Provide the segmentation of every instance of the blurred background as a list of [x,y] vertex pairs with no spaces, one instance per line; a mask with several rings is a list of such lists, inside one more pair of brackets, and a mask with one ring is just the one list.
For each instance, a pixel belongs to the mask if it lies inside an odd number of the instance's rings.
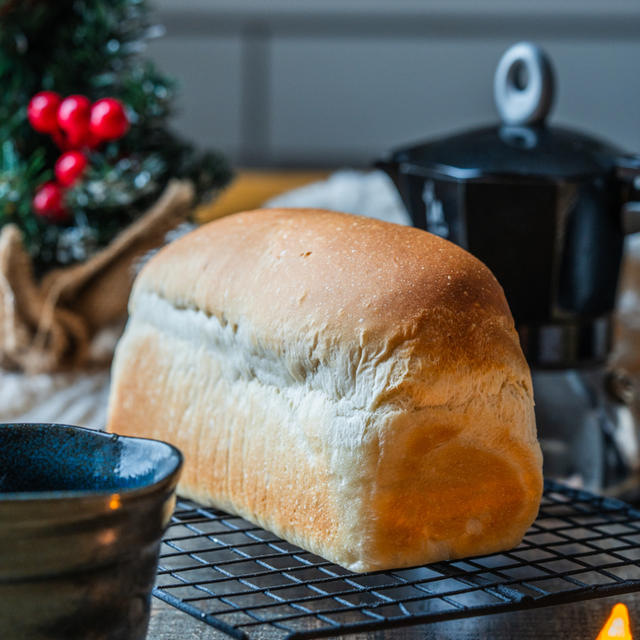
[[[0,362],[0,422],[53,422],[105,428],[109,398],[111,356],[125,323],[130,289],[136,273],[153,252],[200,224],[242,210],[268,206],[312,207],[339,210],[418,226],[457,242],[487,263],[504,287],[533,376],[538,434],[545,458],[544,475],[575,487],[640,502],[640,0],[73,0],[0,0]],[[530,76],[546,78],[532,113],[500,127],[492,90],[496,66],[507,49],[521,40],[540,44],[555,67],[555,100],[545,127],[540,124],[550,85],[543,55],[527,44]],[[586,621],[597,621],[590,603],[572,617],[546,616],[562,629],[556,632],[522,617],[519,630],[499,632],[500,622],[491,622],[491,637],[568,637],[585,637]],[[492,124],[489,137],[465,136],[466,145],[435,144],[427,152],[390,154],[384,172],[367,170],[388,151]],[[184,617],[156,602],[149,638],[189,637]],[[513,62],[501,77],[516,105],[535,83],[521,79]],[[619,587],[618,560],[638,557],[600,554],[605,545],[578,554],[606,564]],[[559,129],[563,126],[610,142],[636,155],[626,156]],[[638,535],[620,539],[635,555]],[[574,566],[570,590],[588,559]],[[476,621],[468,637],[478,637]]]
[[388,148],[498,120],[492,94],[493,73],[500,55],[512,42],[531,39],[544,47],[553,60],[557,78],[556,100],[550,122],[590,131],[629,150],[640,150],[640,2],[636,0],[540,0],[534,4],[509,0],[366,0],[179,0],[155,0],[157,20],[166,27],[165,37],[149,42],[147,54],[180,82],[179,110],[174,123],[178,131],[199,144],[222,149],[236,166],[314,167],[363,166]]
[[[484,0],[79,0],[0,0],[0,78],[5,88],[0,111],[0,273],[11,285],[0,311],[13,330],[0,333],[0,409],[6,420],[41,420],[102,426],[105,419],[109,361],[124,320],[132,280],[140,260],[196,223],[263,206],[316,207],[350,212],[421,227],[460,244],[489,265],[506,292],[534,378],[539,433],[547,463],[546,473],[584,487],[640,500],[640,0]],[[549,56],[529,45],[498,74],[513,105],[534,96],[534,111],[501,127],[494,101],[494,72],[505,51],[519,41],[536,42]],[[386,152],[489,125],[494,128],[412,154]],[[637,155],[631,157],[561,130],[562,126],[609,142]],[[36,276],[25,285],[25,262],[31,260]],[[549,102],[542,95],[556,96],[545,126],[540,126]],[[385,155],[384,171],[364,171]],[[79,373],[65,380],[57,374],[69,366]],[[24,374],[51,374],[44,385]],[[81,368],[101,367],[92,379]]]

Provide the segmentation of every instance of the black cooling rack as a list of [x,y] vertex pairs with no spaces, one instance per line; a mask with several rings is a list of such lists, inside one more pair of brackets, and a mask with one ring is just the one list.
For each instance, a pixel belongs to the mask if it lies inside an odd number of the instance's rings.
[[640,590],[640,512],[623,503],[547,482],[540,513],[519,547],[508,552],[402,570],[355,574],[290,544],[240,518],[188,502],[179,502],[163,542],[155,596],[237,638],[266,637],[281,638],[305,638],[336,635],[559,604]]

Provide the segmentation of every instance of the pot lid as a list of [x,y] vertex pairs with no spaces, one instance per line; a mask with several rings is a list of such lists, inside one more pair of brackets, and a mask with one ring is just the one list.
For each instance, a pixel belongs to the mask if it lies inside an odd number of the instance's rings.
[[396,151],[392,154],[391,162],[412,165],[411,169],[433,171],[458,179],[469,179],[487,177],[575,178],[589,175],[607,173],[613,169],[616,160],[623,152],[619,149],[592,136],[564,128],[546,126],[544,122],[553,102],[554,76],[549,57],[537,46],[530,43],[518,43],[507,50],[498,63],[494,80],[494,98],[502,121],[502,125],[482,128]]

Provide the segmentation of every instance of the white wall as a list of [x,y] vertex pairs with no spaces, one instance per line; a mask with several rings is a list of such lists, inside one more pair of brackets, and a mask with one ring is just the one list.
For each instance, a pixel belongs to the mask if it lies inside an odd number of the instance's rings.
[[546,48],[555,63],[558,91],[551,121],[586,129],[640,153],[640,0],[538,0],[535,4],[518,0],[278,0],[157,0],[158,18],[167,27],[167,35],[149,45],[149,55],[181,82],[182,90],[175,127],[201,144],[220,148],[241,164],[323,166],[346,164],[364,165],[389,147],[497,120],[492,97],[492,73],[503,50],[519,39],[535,40]]

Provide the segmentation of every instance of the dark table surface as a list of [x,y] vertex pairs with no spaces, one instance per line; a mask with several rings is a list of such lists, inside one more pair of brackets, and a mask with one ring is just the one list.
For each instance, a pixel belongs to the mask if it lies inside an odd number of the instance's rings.
[[[627,595],[604,598],[566,605],[431,624],[346,636],[355,640],[442,640],[446,639],[465,640],[547,640],[595,640],[616,602],[624,602],[630,611],[631,629],[636,638],[640,632],[640,593]],[[148,640],[222,640],[229,637],[188,615],[153,597],[152,615],[149,629]],[[268,640],[269,636],[261,635],[259,640]]]

